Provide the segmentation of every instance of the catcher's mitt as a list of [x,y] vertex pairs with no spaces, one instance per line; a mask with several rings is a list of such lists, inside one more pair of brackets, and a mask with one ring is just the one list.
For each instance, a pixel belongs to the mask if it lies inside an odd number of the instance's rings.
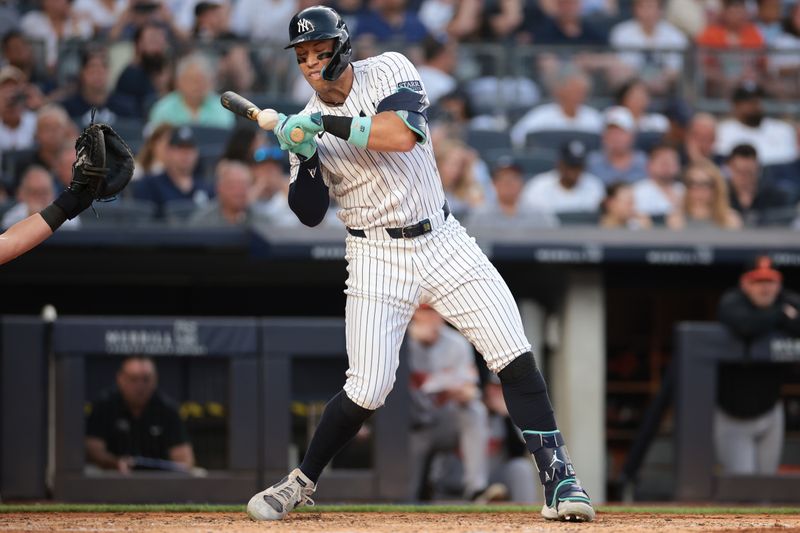
[[133,157],[129,148],[122,138],[107,124],[92,124],[85,128],[76,141],[76,160],[73,166],[73,176],[69,189],[78,195],[89,197],[93,200],[106,200],[113,197],[121,191],[130,182],[134,168]]

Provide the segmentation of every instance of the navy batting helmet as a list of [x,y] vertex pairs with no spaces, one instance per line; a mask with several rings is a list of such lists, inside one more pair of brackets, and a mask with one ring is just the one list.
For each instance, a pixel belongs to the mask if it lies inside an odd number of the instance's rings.
[[331,60],[322,72],[323,80],[334,81],[339,78],[350,62],[352,51],[348,29],[342,17],[333,9],[323,6],[313,6],[298,12],[292,19],[289,26],[290,43],[284,48],[291,48],[302,42],[335,39]]

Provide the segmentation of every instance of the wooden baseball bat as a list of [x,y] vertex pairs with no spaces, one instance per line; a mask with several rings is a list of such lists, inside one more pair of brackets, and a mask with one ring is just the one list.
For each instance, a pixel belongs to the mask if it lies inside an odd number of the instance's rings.
[[[273,109],[261,109],[253,103],[237,93],[232,91],[227,91],[220,96],[221,105],[235,114],[257,122],[262,129],[273,131],[278,122],[278,112]],[[290,132],[290,139],[298,144],[304,140],[305,134],[301,128],[297,127]]]

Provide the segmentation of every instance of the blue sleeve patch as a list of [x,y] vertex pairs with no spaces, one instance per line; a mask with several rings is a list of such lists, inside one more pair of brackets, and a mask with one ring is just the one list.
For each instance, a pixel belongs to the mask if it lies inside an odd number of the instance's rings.
[[408,89],[417,92],[422,93],[423,91],[422,85],[420,81],[416,80],[411,80],[409,81],[402,81],[397,84],[398,89]]

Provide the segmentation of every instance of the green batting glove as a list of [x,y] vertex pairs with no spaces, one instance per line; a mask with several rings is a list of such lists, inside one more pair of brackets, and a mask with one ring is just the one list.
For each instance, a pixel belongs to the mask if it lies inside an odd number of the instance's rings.
[[[284,118],[279,113],[279,121],[274,131],[279,140],[289,146],[295,146],[304,143],[307,139],[311,138],[315,135],[324,131],[321,118],[321,113],[317,112],[309,116],[303,115],[290,115]],[[298,143],[292,140],[290,136],[291,132],[299,127],[304,133],[304,140]]]

